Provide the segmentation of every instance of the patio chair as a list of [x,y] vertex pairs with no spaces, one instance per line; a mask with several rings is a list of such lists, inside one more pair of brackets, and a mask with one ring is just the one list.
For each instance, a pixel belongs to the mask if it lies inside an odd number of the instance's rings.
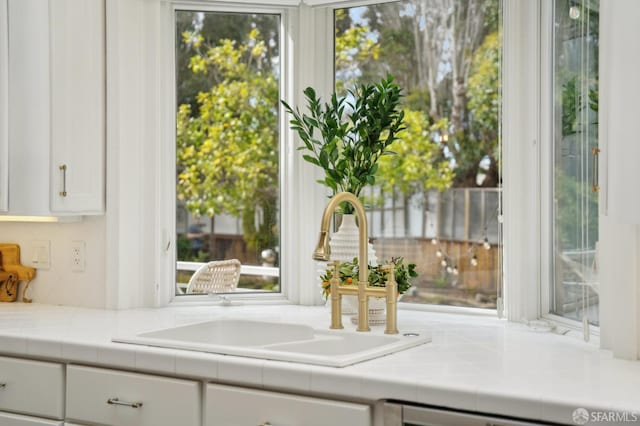
[[186,293],[191,294],[226,293],[235,291],[240,277],[241,264],[239,260],[235,259],[229,259],[231,260],[213,261],[204,264],[193,274],[187,286]]

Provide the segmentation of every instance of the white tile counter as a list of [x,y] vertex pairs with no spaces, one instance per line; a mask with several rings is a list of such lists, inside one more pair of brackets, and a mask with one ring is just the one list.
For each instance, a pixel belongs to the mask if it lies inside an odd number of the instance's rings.
[[[640,412],[640,363],[614,359],[610,353],[574,337],[534,331],[522,325],[508,323],[491,317],[405,311],[399,311],[399,327],[425,327],[432,333],[432,343],[344,368],[335,368],[124,344],[111,342],[112,335],[146,331],[225,317],[302,323],[319,328],[329,327],[329,311],[323,307],[279,306],[202,306],[113,311],[31,304],[1,303],[0,308],[0,354],[34,358],[41,358],[155,373],[299,393],[368,401],[391,399],[473,411],[572,424],[571,415],[576,408]],[[345,328],[355,327],[344,319]],[[381,332],[383,328],[375,327],[373,332]]]

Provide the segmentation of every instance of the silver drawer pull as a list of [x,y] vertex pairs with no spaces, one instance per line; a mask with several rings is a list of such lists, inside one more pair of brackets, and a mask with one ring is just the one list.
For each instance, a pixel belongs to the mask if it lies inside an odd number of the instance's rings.
[[143,406],[143,402],[131,402],[121,401],[117,398],[108,398],[107,403],[111,405],[116,405],[127,406],[133,408],[139,408]]
[[272,424],[271,423],[267,421],[268,422],[264,422],[257,426],[272,426]]
[[66,185],[66,174],[67,168],[66,164],[64,164],[59,166],[59,169],[62,173],[62,191],[58,192],[61,197],[65,197],[67,196]]

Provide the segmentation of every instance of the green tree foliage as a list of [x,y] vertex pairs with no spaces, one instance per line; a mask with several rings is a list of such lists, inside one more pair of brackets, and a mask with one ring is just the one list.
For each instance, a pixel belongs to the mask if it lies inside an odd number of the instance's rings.
[[[355,9],[345,9],[341,13],[360,17],[354,25],[369,29],[368,40],[375,40],[379,47],[378,59],[365,61],[356,64],[359,70],[358,82],[371,82],[388,73],[392,73],[399,85],[405,89],[405,109],[428,112],[424,128],[428,129],[437,124],[441,133],[449,136],[448,143],[440,145],[442,152],[432,157],[433,161],[451,160],[455,175],[453,187],[476,187],[477,174],[486,174],[482,186],[496,186],[498,182],[498,92],[500,40],[498,35],[500,2],[496,0],[408,0],[404,2],[378,4]],[[339,38],[349,28],[344,23],[335,27]],[[338,82],[342,76],[338,71],[336,75]]]
[[461,157],[467,162],[467,167],[460,175],[462,181],[466,180],[467,186],[472,186],[479,171],[481,160],[487,156],[490,162],[488,170],[484,171],[486,176],[482,186],[496,186],[498,181],[498,168],[497,161],[500,123],[499,118],[500,101],[499,96],[500,56],[501,46],[499,32],[494,32],[487,35],[475,54],[472,64],[472,72],[469,79],[468,100],[467,106],[471,114],[470,127],[472,140],[465,144],[460,144]]
[[[263,66],[268,47],[255,27],[242,44],[226,38],[209,47],[205,47],[199,34],[183,33],[183,39],[193,45],[195,54],[190,58],[189,69],[196,75],[205,75],[214,81],[208,90],[199,92],[196,98],[197,112],[189,102],[179,106],[177,118],[177,150],[178,176],[177,189],[178,199],[185,201],[188,210],[194,215],[211,217],[217,214],[226,213],[242,218],[244,238],[250,248],[272,247],[276,244],[273,229],[276,225],[278,190],[278,81],[272,69]],[[256,229],[256,215],[259,211],[263,218]]]
[[352,23],[350,18],[345,9],[338,9],[335,16],[336,24],[335,51],[335,64],[336,74],[340,75],[336,82],[336,89],[337,93],[345,95],[347,87],[352,87],[360,75],[362,68],[364,64],[373,63],[379,59],[380,53],[380,45],[370,37],[371,31],[369,27],[365,25]]
[[378,173],[383,190],[391,192],[395,188],[407,197],[417,193],[425,193],[432,189],[443,191],[451,185],[453,174],[448,161],[440,158],[441,149],[438,143],[433,140],[434,133],[437,133],[437,128],[427,128],[428,118],[425,112],[405,109],[404,113],[405,131],[401,133],[396,141],[389,146],[390,150],[397,155],[381,157],[379,164]]
[[297,132],[303,143],[300,149],[308,153],[302,156],[307,161],[323,169],[325,173],[325,179],[318,181],[330,188],[334,193],[346,191],[359,196],[365,185],[374,185],[378,166],[378,160],[391,152],[387,149],[404,129],[403,125],[404,113],[399,107],[401,96],[401,90],[393,81],[393,77],[388,76],[375,85],[360,84],[348,91],[346,97],[339,97],[335,92],[332,96],[330,102],[323,105],[313,89],[309,87],[304,91],[309,114],[301,113],[298,108],[294,109],[283,101],[285,108],[293,117],[290,122],[292,129]]

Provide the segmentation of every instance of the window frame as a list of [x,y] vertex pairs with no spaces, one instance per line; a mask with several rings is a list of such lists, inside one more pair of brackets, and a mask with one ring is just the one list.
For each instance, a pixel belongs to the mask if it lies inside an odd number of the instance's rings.
[[[508,320],[519,322],[543,318],[570,328],[580,329],[581,323],[550,314],[550,261],[548,243],[550,226],[547,212],[550,202],[549,148],[550,110],[545,108],[551,95],[546,89],[551,83],[550,75],[542,72],[550,67],[550,33],[543,28],[552,6],[540,0],[527,2],[503,2],[503,89],[508,86],[510,92],[518,92],[518,96],[503,95],[503,175],[505,182],[503,189],[503,215],[505,219],[503,242],[504,263],[502,312],[500,303],[497,310],[422,304],[398,303],[399,309],[489,316],[505,314]],[[162,157],[172,185],[175,174],[175,130],[174,10],[199,10],[217,12],[256,13],[279,13],[281,17],[281,97],[295,104],[302,104],[302,88],[312,84],[322,96],[333,91],[335,74],[333,63],[334,42],[333,17],[336,9],[382,3],[378,0],[369,0],[306,6],[272,6],[256,3],[229,5],[215,5],[202,1],[173,1],[167,9],[172,30],[164,41],[168,55],[165,66],[166,92],[172,101],[167,112],[167,141]],[[288,119],[281,109],[281,220],[281,251],[281,292],[232,295],[229,299],[258,304],[293,303],[315,305],[322,303],[313,278],[314,271],[308,270],[310,263],[297,255],[313,248],[316,232],[315,226],[326,201],[324,192],[318,184],[306,191],[299,188],[318,178],[318,171],[300,160],[296,148],[298,141],[288,127]],[[175,250],[170,249],[162,263],[166,265],[163,286],[172,290],[165,302],[171,305],[220,304],[206,295],[181,298],[175,295]],[[161,221],[163,238],[175,242],[175,190],[160,190],[163,205],[170,210]],[[323,28],[326,34],[318,52],[309,52],[306,48],[314,43],[312,31],[305,27],[306,33],[297,30],[307,23]],[[295,200],[306,207],[304,211],[290,212]],[[518,147],[508,146],[510,140],[526,140]],[[525,118],[531,123],[524,128],[518,128]],[[534,220],[530,221],[529,211],[536,211]],[[592,332],[597,336],[599,328],[591,326]],[[310,279],[314,282],[310,285],[299,284]],[[312,211],[311,217],[300,218]],[[526,77],[516,78],[524,71]]]
[[[398,309],[402,309],[418,311],[461,314],[487,316],[496,316],[501,319],[504,314],[504,299],[506,276],[503,271],[503,279],[497,289],[497,307],[494,309],[489,309],[448,305],[423,304],[404,302],[397,302]],[[341,9],[387,3],[395,3],[403,0],[355,0],[340,2],[315,0],[310,3],[315,8],[325,7],[330,11],[332,31],[331,33],[332,59],[332,64],[335,64],[335,35],[334,18],[336,10]],[[332,91],[335,86],[335,66],[332,66],[332,77],[333,85]],[[503,250],[499,264],[504,263],[504,235],[503,238]],[[501,0],[503,9],[508,0]],[[503,145],[503,138],[501,137],[500,145]],[[504,188],[502,194],[502,199],[504,199]]]
[[[176,101],[175,41],[176,33],[175,17],[177,11],[197,11],[202,12],[279,15],[280,21],[279,41],[280,57],[279,97],[284,98],[291,91],[286,82],[290,68],[290,36],[291,24],[290,9],[282,6],[274,6],[247,4],[235,5],[218,5],[207,2],[187,1],[173,1],[168,8],[167,17],[171,30],[164,41],[167,57],[165,69],[167,83],[166,97],[171,100],[167,109],[167,135],[164,153],[164,167],[171,179],[170,190],[161,190],[161,196],[171,200],[171,214],[165,215],[163,229],[169,230],[171,241],[177,241],[176,226],[176,191],[175,187],[176,165],[176,119],[175,115]],[[182,305],[219,303],[225,299],[231,301],[242,301],[243,304],[251,303],[279,304],[291,302],[291,287],[286,283],[291,281],[285,276],[284,260],[288,258],[290,234],[291,230],[281,225],[289,220],[288,213],[284,208],[284,197],[291,192],[291,162],[287,155],[291,137],[290,132],[285,131],[283,119],[284,113],[282,106],[279,106],[279,158],[280,246],[280,270],[279,281],[280,292],[248,292],[224,294],[224,299],[205,295],[184,295],[176,294],[176,277],[177,255],[176,245],[169,251],[166,262],[172,266],[165,286],[170,286],[168,303],[173,306]]]
[[554,125],[553,121],[554,49],[554,2],[544,1],[539,5],[540,21],[540,62],[539,69],[540,93],[540,125],[541,143],[539,172],[540,190],[540,228],[541,236],[540,277],[540,317],[558,326],[585,333],[585,336],[591,335],[597,338],[600,334],[600,327],[590,324],[587,335],[582,322],[553,313],[553,299],[552,294],[555,284],[553,255],[553,232],[554,160],[553,156],[555,140],[553,135]]

